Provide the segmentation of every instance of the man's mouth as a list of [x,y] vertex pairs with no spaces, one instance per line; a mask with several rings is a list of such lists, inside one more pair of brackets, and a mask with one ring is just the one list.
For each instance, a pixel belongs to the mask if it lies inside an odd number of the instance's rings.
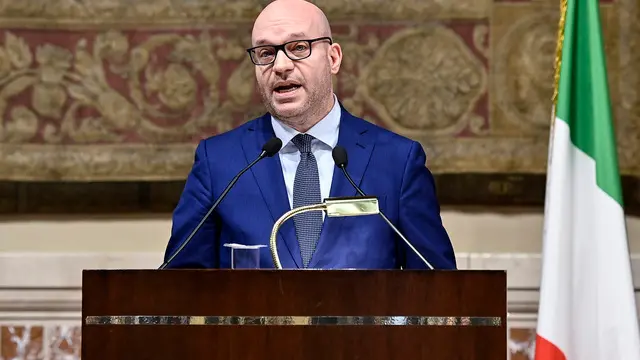
[[274,91],[278,93],[287,93],[295,90],[301,87],[299,86],[301,85],[293,84],[288,84],[286,85],[281,85],[274,88]]

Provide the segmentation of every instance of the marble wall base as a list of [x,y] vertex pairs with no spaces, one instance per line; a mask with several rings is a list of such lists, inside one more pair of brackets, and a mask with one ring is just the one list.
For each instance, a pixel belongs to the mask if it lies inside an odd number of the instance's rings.
[[[45,254],[31,253],[0,253],[0,360],[80,360],[81,338],[81,269],[150,268],[157,268],[161,254],[151,253],[104,254],[94,253],[49,253]],[[508,275],[508,350],[510,360],[524,360],[533,359],[533,349],[539,292],[540,254],[490,253],[469,254],[459,254],[458,261],[460,269],[505,269]],[[631,257],[636,288],[640,288],[640,255]],[[636,299],[640,304],[640,297],[636,291]]]

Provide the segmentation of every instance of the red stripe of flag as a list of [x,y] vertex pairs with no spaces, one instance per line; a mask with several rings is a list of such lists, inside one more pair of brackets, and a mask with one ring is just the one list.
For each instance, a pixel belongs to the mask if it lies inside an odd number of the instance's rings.
[[536,343],[535,360],[567,360],[566,357],[560,349],[552,343],[546,339],[536,334]]

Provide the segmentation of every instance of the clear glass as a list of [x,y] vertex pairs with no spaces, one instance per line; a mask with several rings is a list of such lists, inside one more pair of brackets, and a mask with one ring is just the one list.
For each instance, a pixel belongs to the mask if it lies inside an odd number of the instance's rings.
[[231,248],[230,257],[230,263],[232,269],[260,269],[260,256],[261,248],[267,247],[264,245],[247,245],[231,243],[227,243],[223,245],[230,248]]

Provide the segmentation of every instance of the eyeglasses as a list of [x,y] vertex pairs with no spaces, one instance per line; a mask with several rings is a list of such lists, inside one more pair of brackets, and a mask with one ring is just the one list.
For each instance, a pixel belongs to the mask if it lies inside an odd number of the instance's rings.
[[333,40],[329,37],[321,37],[316,39],[306,40],[295,40],[279,45],[264,45],[246,49],[253,63],[262,66],[272,64],[275,60],[278,52],[281,50],[285,53],[288,58],[294,61],[308,58],[311,54],[312,43],[317,41],[328,40],[331,45]]

